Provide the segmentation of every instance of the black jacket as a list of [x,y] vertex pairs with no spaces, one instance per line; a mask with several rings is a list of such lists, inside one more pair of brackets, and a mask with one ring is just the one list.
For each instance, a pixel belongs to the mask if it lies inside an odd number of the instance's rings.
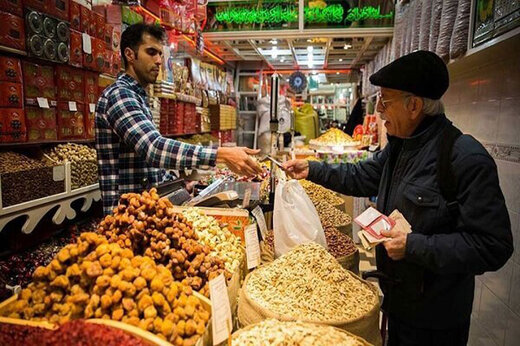
[[482,145],[470,135],[460,136],[454,144],[451,160],[452,169],[457,179],[457,200],[459,204],[459,215],[454,217],[449,214],[437,180],[437,162],[439,133],[450,123],[444,115],[438,115],[424,130],[410,138],[402,139],[389,136],[389,144],[371,159],[357,164],[332,165],[316,162],[310,162],[309,180],[341,193],[359,197],[378,196],[377,209],[388,216],[396,208],[402,213],[412,226],[412,233],[407,236],[406,257],[400,261],[391,261],[382,245],[376,247],[377,268],[397,281],[396,285],[381,284],[384,294],[383,310],[411,325],[421,328],[444,329],[454,327],[469,320],[471,312],[474,292],[474,276],[498,269],[504,265],[513,252],[511,226],[503,195],[499,185],[496,164]]

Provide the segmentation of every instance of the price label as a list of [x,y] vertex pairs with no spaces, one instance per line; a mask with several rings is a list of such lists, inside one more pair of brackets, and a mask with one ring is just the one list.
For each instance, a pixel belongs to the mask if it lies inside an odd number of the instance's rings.
[[232,319],[227,288],[224,276],[222,273],[214,279],[209,281],[209,285],[210,297],[212,305],[212,325],[213,345],[218,345],[230,337],[232,329]]
[[257,233],[257,227],[255,223],[247,226],[244,231],[246,250],[247,267],[250,269],[257,267],[260,263],[260,252],[259,241]]
[[53,167],[53,180],[56,181],[63,181],[64,179],[64,175],[65,171],[64,170],[64,166],[57,166]]
[[244,193],[243,205],[243,208],[247,208],[248,207],[250,203],[251,193],[251,188],[247,188]]
[[265,240],[267,231],[268,231],[265,219],[265,217],[262,210],[259,205],[252,210],[252,214],[255,218],[257,221],[260,231],[263,240]]
[[47,109],[51,107],[49,107],[49,103],[47,99],[48,98],[41,97],[37,97],[37,102],[39,107],[41,108],[45,108]]
[[94,113],[95,111],[95,107],[96,105],[92,103],[89,103],[89,111],[90,113]]
[[69,107],[69,111],[73,112],[77,112],[78,111],[76,102],[74,101],[69,101],[68,103]]
[[87,54],[92,54],[92,49],[91,38],[88,34],[84,33],[82,33],[82,40],[83,52]]

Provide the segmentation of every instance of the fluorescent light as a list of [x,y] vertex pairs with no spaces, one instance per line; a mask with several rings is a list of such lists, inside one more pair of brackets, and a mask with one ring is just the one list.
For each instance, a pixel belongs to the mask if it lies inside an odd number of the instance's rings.
[[282,62],[282,64],[285,60],[285,58],[283,57],[281,57],[280,62]]
[[273,46],[271,50],[271,57],[274,59],[276,59],[278,55],[277,47],[275,46]]
[[349,44],[345,44],[344,47],[345,50],[352,48],[353,47]]
[[307,51],[310,53],[314,52],[313,51],[313,46],[307,46]]
[[274,45],[276,45],[278,43],[277,40],[278,39],[272,39],[270,42]]
[[341,58],[340,57],[339,62],[342,62],[344,60]]

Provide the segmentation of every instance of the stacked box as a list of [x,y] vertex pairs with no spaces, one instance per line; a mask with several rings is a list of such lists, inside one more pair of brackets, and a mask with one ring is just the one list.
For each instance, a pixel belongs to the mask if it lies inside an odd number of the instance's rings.
[[25,35],[24,20],[23,18],[6,12],[0,11],[0,18],[2,18],[2,25],[0,25],[0,39],[1,45],[24,51],[25,51],[26,45]]
[[58,102],[57,113],[58,139],[62,140],[71,139],[81,139],[85,137],[85,107],[83,103],[77,103],[77,111],[70,111],[68,102]]
[[69,64],[76,67],[83,67],[83,61],[82,38],[82,34],[79,32],[74,30],[70,30],[70,53]]
[[60,65],[56,65],[56,81],[58,93],[57,97],[59,101],[67,101],[84,102],[85,96],[85,88],[84,71],[74,68]]
[[27,133],[26,129],[24,112],[24,108],[0,108],[0,142],[25,142]]
[[168,122],[168,126],[169,134],[184,134],[184,102],[173,101],[173,112],[169,113]]
[[27,136],[29,142],[34,141],[57,140],[56,108],[43,109],[43,108],[32,106],[26,107],[26,113]]
[[85,137],[88,138],[94,138],[95,136],[95,111],[91,112],[90,106],[87,102],[87,104],[85,104],[85,115],[86,115],[84,120],[85,122]]
[[37,97],[44,97],[50,100],[56,100],[56,89],[54,81],[54,70],[52,66],[39,65],[25,61],[23,63],[24,91],[26,102],[35,105]]
[[88,103],[92,103],[96,104],[98,100],[99,96],[98,83],[98,74],[94,72],[85,71],[85,89],[84,93],[85,97],[85,103],[90,104]]
[[192,103],[180,102],[178,102],[183,104],[183,133],[185,134],[189,134],[198,133],[197,129],[200,125],[200,121],[198,125],[197,120],[196,106]]

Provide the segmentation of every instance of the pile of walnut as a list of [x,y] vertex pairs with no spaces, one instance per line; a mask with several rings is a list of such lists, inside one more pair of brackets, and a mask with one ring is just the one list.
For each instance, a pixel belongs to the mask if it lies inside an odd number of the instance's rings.
[[121,247],[131,249],[137,254],[152,257],[157,263],[165,265],[172,272],[174,279],[188,285],[205,296],[209,296],[209,281],[223,272],[228,279],[232,274],[226,270],[222,260],[210,255],[211,248],[200,243],[197,235],[183,215],[174,213],[172,203],[166,198],[160,198],[155,188],[149,191],[141,194],[130,193],[122,195],[119,206],[114,209],[113,215],[109,215],[99,224],[98,232],[107,236],[109,242],[118,243]]
[[135,256],[131,250],[122,248],[117,244],[109,243],[105,237],[94,233],[83,233],[75,244],[68,245],[61,250],[48,266],[37,268],[33,275],[33,282],[23,289],[18,300],[8,307],[9,317],[36,320],[45,320],[55,323],[64,323],[70,320],[82,318],[100,318],[121,321],[152,332],[176,345],[194,345],[205,331],[210,315],[203,307],[200,300],[194,296],[191,288],[174,281],[170,271],[161,265],[156,265],[152,258],[144,256]]

